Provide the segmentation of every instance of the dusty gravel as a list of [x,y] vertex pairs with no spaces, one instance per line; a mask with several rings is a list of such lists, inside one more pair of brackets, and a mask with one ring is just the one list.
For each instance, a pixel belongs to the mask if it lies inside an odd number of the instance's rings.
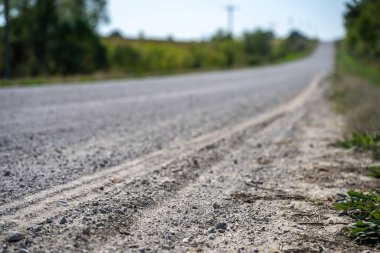
[[293,63],[263,68],[159,78],[150,78],[139,80],[102,82],[85,85],[74,85],[9,89],[0,89],[0,174],[3,178],[0,182],[0,204],[10,202],[18,198],[71,181],[80,177],[142,157],[155,151],[181,145],[184,141],[239,123],[271,109],[291,99],[309,84],[314,76],[321,71],[328,71],[332,69],[333,50],[332,45],[323,45],[311,58]]
[[[6,119],[1,125],[1,171],[4,175],[0,183],[2,198],[0,209],[0,251],[21,252],[346,252],[377,251],[353,243],[339,231],[349,220],[330,208],[334,196],[351,188],[364,188],[378,185],[377,181],[360,174],[359,169],[370,163],[371,159],[332,147],[331,143],[341,138],[340,126],[343,122],[332,113],[324,97],[328,82],[315,74],[332,68],[332,45],[323,45],[311,59],[288,65],[220,74],[168,78],[127,83],[125,88],[121,82],[105,85],[43,88],[20,90],[5,90],[0,115]],[[289,73],[295,66],[303,71]],[[138,87],[145,81],[148,88]],[[98,99],[109,98],[98,105]],[[175,86],[176,82],[182,85],[180,90]]]

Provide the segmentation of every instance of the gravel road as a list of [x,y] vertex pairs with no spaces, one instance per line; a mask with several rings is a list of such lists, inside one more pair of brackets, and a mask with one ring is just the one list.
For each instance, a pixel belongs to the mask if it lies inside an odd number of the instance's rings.
[[308,85],[316,74],[322,71],[331,71],[333,63],[333,46],[328,43],[319,47],[315,54],[305,60],[282,65],[242,70],[137,80],[101,82],[89,84],[7,89],[0,90],[0,172],[2,176],[0,183],[0,204],[10,202],[14,200],[50,187],[68,182],[74,179],[171,146],[181,145],[182,142],[215,130],[231,126],[269,110],[292,98]]
[[315,204],[345,190],[351,179],[336,174],[337,182],[320,174],[340,163],[337,159],[355,160],[351,154],[342,153],[328,145],[341,134],[337,129],[335,119],[322,99],[327,86],[323,77],[333,69],[334,49],[332,44],[322,44],[311,57],[297,62],[251,69],[134,80],[0,90],[0,190],[0,252],[272,252],[356,252],[368,249],[354,244],[338,233],[347,220],[328,209]]

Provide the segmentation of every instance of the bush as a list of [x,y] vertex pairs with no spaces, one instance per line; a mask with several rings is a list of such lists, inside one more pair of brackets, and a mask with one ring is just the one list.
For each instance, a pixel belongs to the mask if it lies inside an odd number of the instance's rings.
[[272,58],[272,46],[274,37],[272,32],[268,31],[258,30],[254,32],[246,32],[243,37],[244,45],[244,50],[246,57],[248,65],[256,65],[262,62],[269,62]]
[[347,11],[345,15],[345,24],[347,32],[346,39],[345,38],[346,45],[351,53],[355,56],[361,58],[369,59],[373,60],[378,67],[380,67],[380,24],[379,20],[380,6],[380,1],[368,0],[362,0],[360,1],[356,0],[347,4]]

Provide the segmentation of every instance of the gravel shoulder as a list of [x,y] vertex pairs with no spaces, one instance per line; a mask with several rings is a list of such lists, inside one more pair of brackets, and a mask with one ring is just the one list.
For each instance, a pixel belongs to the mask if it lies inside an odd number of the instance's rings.
[[[3,208],[0,225],[2,245],[0,251],[59,252],[343,252],[377,251],[354,243],[341,234],[340,230],[349,220],[330,208],[335,195],[351,188],[365,188],[379,183],[361,174],[359,169],[372,162],[369,158],[347,151],[338,149],[329,145],[342,137],[340,126],[344,123],[332,113],[324,97],[327,83],[325,83],[308,95],[309,99],[285,112],[280,112],[253,124],[248,124],[224,135],[208,136],[177,149],[181,156],[175,152],[176,148],[167,153],[163,152],[143,160],[143,165],[132,164],[136,174],[120,176],[115,168],[114,175],[108,173],[90,189],[76,190],[77,195],[71,198],[52,198],[49,194],[44,201],[50,202],[48,211],[32,212],[27,210],[35,207],[37,202],[25,201],[18,207]],[[78,188],[74,184],[68,191]],[[81,194],[88,197],[82,199]],[[80,201],[73,202],[77,197]]]

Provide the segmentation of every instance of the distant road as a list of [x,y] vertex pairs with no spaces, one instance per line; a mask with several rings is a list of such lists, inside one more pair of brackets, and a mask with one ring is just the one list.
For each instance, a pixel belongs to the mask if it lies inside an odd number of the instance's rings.
[[316,75],[322,71],[331,71],[333,67],[334,49],[332,44],[322,44],[311,57],[300,61],[280,65],[241,70],[130,80],[110,81],[73,85],[59,85],[25,88],[0,89],[0,176],[0,205],[54,186],[66,183],[79,178],[162,149],[179,145],[183,142],[219,129],[234,125],[258,115],[292,99],[309,84]]

